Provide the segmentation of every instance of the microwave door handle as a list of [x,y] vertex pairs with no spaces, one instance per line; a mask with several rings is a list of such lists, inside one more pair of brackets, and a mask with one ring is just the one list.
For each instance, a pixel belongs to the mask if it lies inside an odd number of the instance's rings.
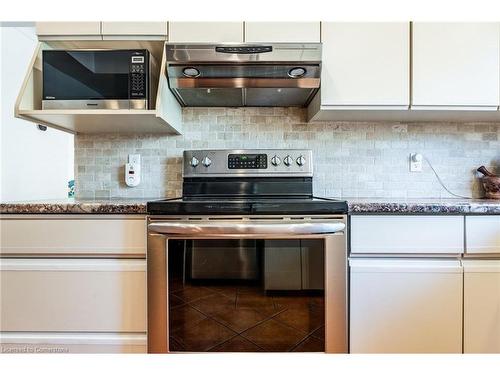
[[262,222],[212,222],[202,223],[184,222],[180,221],[178,222],[166,222],[152,223],[148,225],[148,230],[153,233],[177,236],[209,237],[212,236],[256,236],[261,235],[266,236],[275,235],[285,236],[330,234],[345,231],[345,223],[337,221],[316,221],[297,223],[282,222],[278,223]]

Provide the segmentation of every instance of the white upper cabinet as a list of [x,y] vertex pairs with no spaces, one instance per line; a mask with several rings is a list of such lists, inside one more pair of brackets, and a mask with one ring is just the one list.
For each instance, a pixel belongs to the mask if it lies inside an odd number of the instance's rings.
[[158,39],[165,40],[167,36],[167,22],[102,22],[102,34],[104,40],[122,39],[131,37],[149,39]]
[[85,40],[98,40],[102,39],[101,34],[101,22],[97,21],[93,22],[36,22],[36,33],[40,40],[62,39]]
[[165,40],[167,36],[167,22],[98,22],[40,22],[36,23],[36,31],[40,40],[132,40],[136,39],[145,40]]
[[243,22],[169,22],[169,42],[189,43],[194,42],[208,43],[212,42],[219,43],[241,43],[244,41],[243,32]]
[[500,81],[499,77],[500,65],[499,59],[500,53],[500,29],[498,23],[428,23],[414,22],[413,27],[413,57],[412,106],[433,107],[439,106],[443,109],[450,109],[475,107],[471,109],[496,109],[500,101]]
[[322,24],[321,37],[323,45],[323,56],[321,82],[321,106],[343,109],[352,109],[368,107],[380,107],[388,109],[409,107],[410,79],[410,44],[409,23],[357,23],[327,22]]
[[306,43],[315,43],[320,42],[320,22],[245,22],[245,42],[252,43],[281,42],[285,43],[289,42]]
[[[106,40],[91,40],[65,39],[57,36],[52,40],[39,42],[35,51],[15,104],[14,112],[16,117],[73,133],[108,133],[112,132],[127,133],[172,133],[179,134],[182,127],[181,116],[181,108],[169,88],[166,76],[160,73],[165,71],[166,59],[164,48],[165,40],[155,40],[148,37],[144,39],[133,37],[110,41]],[[152,76],[160,79],[152,81],[152,104],[149,109],[142,110],[130,109],[42,109],[42,55],[44,50],[53,49],[99,49],[106,48],[129,49],[148,49],[156,64],[152,64]]]

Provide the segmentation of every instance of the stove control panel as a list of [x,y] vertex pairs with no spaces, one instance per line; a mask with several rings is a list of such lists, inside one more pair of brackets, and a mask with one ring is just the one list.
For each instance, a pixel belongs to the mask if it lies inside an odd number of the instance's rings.
[[228,154],[228,169],[267,169],[267,154]]
[[183,160],[183,176],[186,177],[259,177],[277,177],[281,176],[300,177],[312,177],[313,173],[312,158],[312,151],[301,149],[245,149],[243,150],[188,150],[184,151]]

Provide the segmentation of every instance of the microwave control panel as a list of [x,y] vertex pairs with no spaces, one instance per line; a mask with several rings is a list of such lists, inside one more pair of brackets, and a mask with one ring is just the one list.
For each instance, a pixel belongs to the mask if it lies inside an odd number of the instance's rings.
[[132,55],[130,63],[130,99],[141,99],[146,98],[147,82],[147,71],[146,67],[147,61],[146,56],[142,54],[143,55]]

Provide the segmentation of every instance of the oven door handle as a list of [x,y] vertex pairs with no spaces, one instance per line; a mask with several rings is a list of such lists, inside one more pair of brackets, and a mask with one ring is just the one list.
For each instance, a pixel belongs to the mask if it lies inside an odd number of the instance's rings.
[[177,222],[157,222],[148,224],[148,231],[155,233],[169,235],[199,236],[208,237],[212,236],[237,235],[307,235],[330,234],[344,231],[346,226],[345,223],[337,221],[312,221],[296,223],[290,222],[243,222],[239,221],[197,222],[187,222],[179,221]]

